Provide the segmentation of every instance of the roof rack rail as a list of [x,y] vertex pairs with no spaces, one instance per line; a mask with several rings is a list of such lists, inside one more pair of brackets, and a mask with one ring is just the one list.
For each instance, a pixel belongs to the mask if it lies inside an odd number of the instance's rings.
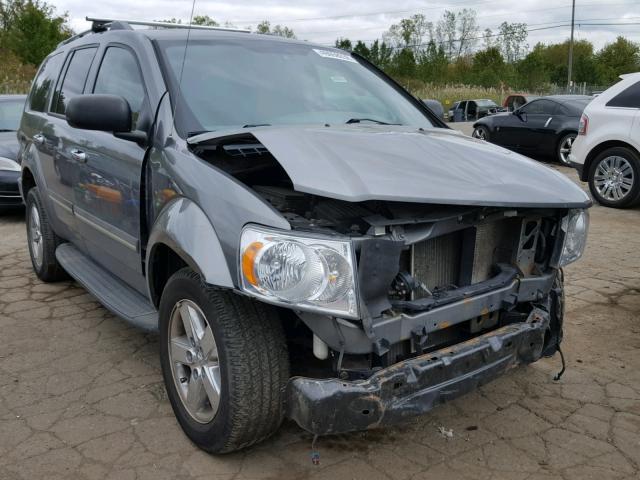
[[59,43],[58,48],[84,36],[88,34],[101,32],[111,30],[133,30],[131,25],[152,27],[159,28],[186,28],[206,30],[214,30],[235,32],[248,33],[252,30],[229,27],[207,26],[203,25],[183,24],[166,22],[146,21],[110,19],[86,17],[86,21],[92,22],[91,29],[81,32]]
[[92,30],[96,28],[108,28],[115,23],[122,24],[153,27],[168,28],[185,28],[211,30],[216,30],[238,32],[251,33],[251,30],[231,27],[208,26],[204,25],[187,24],[152,21],[140,21],[136,20],[114,19],[94,18],[86,17],[86,20],[93,22],[93,26]]

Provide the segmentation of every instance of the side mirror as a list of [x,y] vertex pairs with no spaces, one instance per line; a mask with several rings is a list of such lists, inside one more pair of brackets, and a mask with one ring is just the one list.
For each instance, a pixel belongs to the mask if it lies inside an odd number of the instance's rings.
[[72,127],[81,129],[102,131],[118,133],[130,132],[132,127],[132,116],[131,109],[126,99],[120,96],[101,94],[89,94],[75,97],[68,102],[65,113],[67,122]]
[[525,112],[523,112],[518,109],[513,112],[521,121],[526,122],[527,120],[527,113]]

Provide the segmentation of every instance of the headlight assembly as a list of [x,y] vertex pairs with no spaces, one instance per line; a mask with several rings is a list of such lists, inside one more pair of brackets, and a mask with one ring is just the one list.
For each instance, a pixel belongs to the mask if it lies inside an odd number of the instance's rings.
[[13,160],[4,157],[0,157],[0,170],[5,171],[15,171],[19,172],[21,169],[19,164]]
[[561,257],[560,255],[559,266],[561,267],[565,266],[579,259],[583,254],[586,246],[586,242],[589,224],[589,216],[587,210],[570,210],[568,215],[562,219],[561,228],[564,233],[564,242]]
[[275,231],[258,227],[248,227],[243,230],[240,245],[240,268],[242,290],[267,302],[349,318],[358,318],[358,311],[355,276],[355,269],[351,242],[326,237],[295,234],[287,231]]

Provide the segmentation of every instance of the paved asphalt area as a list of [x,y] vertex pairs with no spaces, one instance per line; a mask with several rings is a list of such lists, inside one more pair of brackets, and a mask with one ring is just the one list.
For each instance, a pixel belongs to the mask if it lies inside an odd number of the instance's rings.
[[[591,230],[586,257],[566,270],[568,296],[564,347],[569,367],[561,382],[551,380],[561,363],[557,357],[515,370],[483,388],[397,428],[321,438],[317,444],[321,465],[313,466],[310,459],[311,436],[288,421],[273,438],[245,452],[217,457],[202,453],[185,438],[173,416],[161,379],[157,336],[136,331],[106,311],[76,283],[43,284],[33,275],[26,247],[23,213],[0,216],[0,479],[246,479],[250,478],[403,479],[598,479],[639,479],[640,472],[640,210],[620,211],[595,206],[591,211]],[[569,168],[560,170],[575,179]]]

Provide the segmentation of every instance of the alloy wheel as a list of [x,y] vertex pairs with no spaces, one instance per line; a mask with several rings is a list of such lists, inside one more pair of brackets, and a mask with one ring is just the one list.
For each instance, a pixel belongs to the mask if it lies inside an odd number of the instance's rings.
[[481,128],[477,128],[476,130],[475,128],[472,134],[472,137],[482,140],[485,140],[486,142],[486,132],[485,130]]
[[200,423],[208,423],[215,417],[219,407],[222,383],[218,351],[211,327],[203,312],[193,301],[184,299],[176,303],[171,314],[169,330],[169,355],[173,378],[175,385],[185,409],[194,420]]
[[619,156],[611,156],[603,158],[596,168],[594,176],[594,185],[596,190],[601,197],[610,201],[619,201],[625,198],[632,189],[635,181],[633,168],[626,158]]
[[35,204],[31,206],[29,218],[29,239],[33,261],[38,270],[42,265],[44,250],[43,239],[42,234],[40,217],[39,212]]
[[569,156],[571,153],[573,143],[575,140],[575,136],[567,136],[565,138],[560,146],[559,154],[561,162],[568,165],[569,163]]

